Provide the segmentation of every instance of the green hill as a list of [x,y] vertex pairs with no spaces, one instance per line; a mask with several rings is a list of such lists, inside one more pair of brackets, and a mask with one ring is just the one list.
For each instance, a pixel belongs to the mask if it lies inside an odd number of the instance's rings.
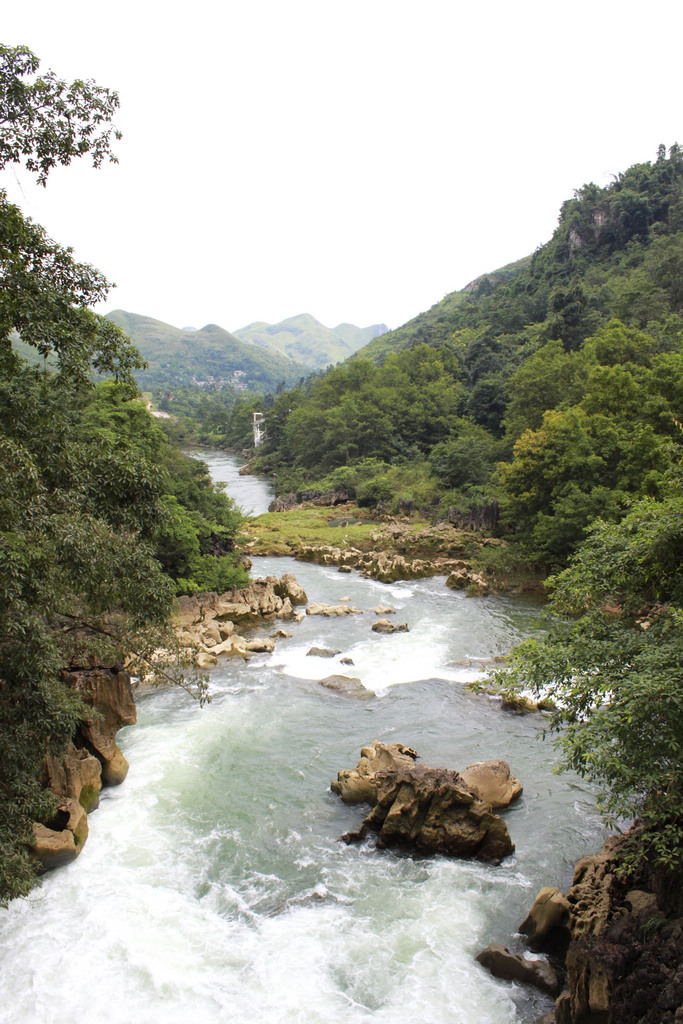
[[598,514],[616,523],[635,499],[665,494],[673,469],[671,461],[683,417],[683,151],[675,144],[668,153],[661,146],[656,161],[634,165],[603,189],[590,182],[562,205],[558,226],[549,241],[530,256],[473,281],[400,328],[375,339],[342,364],[273,399],[265,409],[267,438],[259,454],[261,466],[277,474],[278,491],[315,487],[344,487],[366,505],[410,503],[440,511],[499,503],[502,527],[526,542],[526,557],[548,566],[563,564]]
[[131,339],[148,363],[150,368],[137,374],[141,388],[166,385],[185,386],[198,382],[224,382],[224,386],[246,385],[247,390],[272,391],[282,382],[291,386],[307,371],[303,366],[278,353],[264,349],[239,339],[215,324],[209,324],[198,330],[180,329],[149,317],[116,309],[106,317],[119,326]]
[[234,332],[235,337],[271,351],[277,352],[312,369],[321,369],[344,360],[360,348],[387,331],[386,325],[378,324],[363,328],[344,323],[334,328],[326,327],[309,314],[302,314],[274,324],[256,322]]

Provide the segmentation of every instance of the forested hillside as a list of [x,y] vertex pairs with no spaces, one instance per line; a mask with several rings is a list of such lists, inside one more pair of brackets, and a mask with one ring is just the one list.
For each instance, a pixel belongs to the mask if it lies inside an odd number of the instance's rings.
[[291,359],[312,369],[320,369],[345,359],[376,337],[388,331],[386,325],[380,324],[362,328],[346,323],[340,324],[333,328],[326,327],[309,314],[302,314],[274,324],[256,322],[234,332],[237,338],[285,355]]
[[146,388],[164,386],[178,387],[191,385],[194,381],[229,390],[236,387],[259,392],[273,391],[278,386],[292,385],[306,372],[305,368],[279,352],[262,348],[242,340],[215,324],[209,324],[198,330],[179,329],[149,317],[116,309],[105,318],[117,325],[132,341],[147,363],[137,374],[139,385]]
[[545,566],[562,565],[597,514],[618,521],[632,499],[664,493],[676,435],[675,419],[683,416],[683,153],[676,144],[668,152],[661,146],[654,162],[635,165],[604,188],[587,184],[563,205],[553,238],[529,258],[479,279],[398,330],[374,340],[348,362],[267,401],[267,439],[258,463],[277,475],[279,492],[319,482],[344,484],[365,504],[411,500],[426,507],[501,502],[501,528],[524,542],[528,557]]

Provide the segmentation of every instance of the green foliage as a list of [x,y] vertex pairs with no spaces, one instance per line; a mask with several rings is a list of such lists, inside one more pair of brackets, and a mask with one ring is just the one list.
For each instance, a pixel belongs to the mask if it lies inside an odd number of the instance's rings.
[[566,570],[549,581],[554,589],[548,633],[528,641],[514,651],[510,673],[498,673],[498,682],[518,693],[525,688],[554,702],[549,727],[558,734],[565,764],[602,786],[601,805],[610,818],[639,817],[645,828],[632,855],[650,854],[659,865],[680,867],[683,862],[683,775],[683,531],[683,494],[679,484],[659,500],[647,497],[637,501],[618,524],[598,520]]
[[135,461],[129,470],[119,469],[115,478],[100,469],[99,457],[92,462],[88,488],[99,502],[107,494],[115,497],[115,509],[123,510],[132,504],[144,509],[145,487],[161,507],[149,532],[154,552],[164,571],[175,581],[177,593],[226,589],[245,585],[248,579],[235,551],[234,539],[242,524],[243,516],[233,500],[212,484],[207,466],[199,460],[185,456],[169,440],[159,421],[151,417],[144,404],[126,388],[106,380],[88,394],[77,429],[77,436],[97,440],[98,453],[122,450],[134,453]]
[[[523,385],[521,395],[529,395],[537,368],[543,382],[550,381],[558,395],[557,408],[546,410],[539,429],[527,429],[515,443],[512,461],[498,467],[507,516],[516,524],[518,535],[526,542],[535,559],[551,565],[561,564],[581,540],[588,524],[599,515],[617,520],[633,497],[659,494],[670,461],[671,439],[678,410],[683,406],[683,360],[680,353],[660,353],[657,339],[613,321],[585,344],[580,353],[565,356],[555,345],[546,346],[547,364],[534,356],[516,375]],[[563,381],[568,400],[581,396],[577,405],[558,397]],[[520,421],[510,418],[511,433]],[[532,414],[537,417],[541,409],[538,403]],[[513,405],[513,412],[519,417],[519,405]]]
[[[110,286],[99,271],[74,261],[71,251],[56,244],[0,192],[0,596],[0,904],[29,890],[35,871],[29,854],[33,821],[50,822],[55,801],[41,786],[46,754],[60,754],[85,710],[80,699],[62,680],[69,664],[115,663],[132,654],[147,665],[154,648],[174,642],[167,626],[175,588],[155,556],[166,521],[165,491],[186,486],[170,444],[138,400],[133,372],[145,363],[119,328],[86,308],[104,298]],[[24,48],[0,47],[0,168],[22,160],[43,185],[52,167],[89,152],[96,166],[109,154],[110,116],[118,102],[115,95],[91,83],[64,84],[51,74],[25,82],[38,68],[38,60]],[[199,550],[194,563],[201,581],[219,582],[236,576],[232,561],[225,570],[216,550],[227,547],[242,517],[229,500],[194,478],[195,493],[187,498]],[[43,370],[20,359],[12,347],[16,337],[45,364]],[[93,374],[111,375],[112,380],[93,386]]]
[[465,418],[461,418],[456,423],[448,440],[435,445],[430,452],[429,460],[438,479],[448,488],[463,488],[487,484],[494,470],[500,448],[495,439],[485,428]]
[[52,71],[40,76],[36,75],[40,63],[37,57],[24,46],[11,47],[0,45],[0,167],[24,162],[29,171],[37,172],[39,183],[45,186],[49,172],[58,164],[68,165],[73,158],[89,153],[96,168],[106,159],[117,162],[110,148],[112,138],[122,137],[110,121],[119,105],[118,95],[92,81],[76,80],[70,84],[56,77]]

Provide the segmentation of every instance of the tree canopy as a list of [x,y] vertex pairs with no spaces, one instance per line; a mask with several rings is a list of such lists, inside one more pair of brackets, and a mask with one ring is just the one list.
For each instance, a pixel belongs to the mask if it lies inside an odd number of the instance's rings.
[[50,71],[42,75],[36,74],[40,65],[39,59],[25,46],[11,47],[0,45],[0,166],[23,163],[29,171],[36,173],[38,182],[45,187],[49,172],[59,164],[68,165],[73,158],[90,154],[94,167],[99,167],[106,158],[116,163],[117,159],[111,148],[112,139],[121,139],[121,134],[111,121],[119,105],[118,94],[89,80],[78,80],[68,83]]
[[598,519],[566,569],[550,580],[553,591],[547,632],[524,643],[513,652],[511,668],[496,675],[503,688],[518,693],[525,690],[554,703],[549,728],[558,734],[564,765],[597,783],[602,789],[601,806],[611,820],[639,818],[644,827],[629,855],[635,859],[646,853],[661,867],[683,867],[683,779],[680,768],[683,758],[683,492],[679,475],[662,498],[645,497],[636,502],[617,524]]
[[[27,891],[35,876],[29,853],[32,821],[49,821],[55,803],[41,785],[45,754],[61,752],[85,710],[80,700],[62,681],[67,666],[117,663],[133,656],[143,665],[162,639],[171,646],[173,637],[165,631],[176,590],[245,582],[245,572],[230,552],[241,517],[233,502],[213,489],[203,466],[178,455],[139,399],[133,373],[145,363],[120,329],[87,308],[107,295],[109,284],[99,271],[75,260],[72,251],[54,242],[0,192],[0,902]],[[89,153],[96,167],[111,154],[110,143],[118,134],[109,121],[118,103],[116,95],[91,83],[76,82],[69,86],[51,74],[34,77],[39,62],[25,47],[0,47],[0,169],[21,161],[44,183],[52,167]],[[179,567],[168,556],[169,540],[182,536],[191,550]],[[43,357],[43,367],[27,364],[14,350],[18,338]],[[94,375],[109,377],[95,386]]]

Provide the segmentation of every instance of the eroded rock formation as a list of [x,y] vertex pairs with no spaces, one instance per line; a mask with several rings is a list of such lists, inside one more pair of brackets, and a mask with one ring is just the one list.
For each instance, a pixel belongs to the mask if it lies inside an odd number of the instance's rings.
[[409,845],[420,851],[472,858],[497,863],[513,852],[514,847],[503,820],[467,786],[459,772],[416,764],[417,752],[401,744],[385,744],[376,741],[361,750],[361,757],[355,769],[340,771],[331,788],[348,803],[367,802],[373,805],[360,830],[344,837],[348,842],[362,839],[371,831],[378,832],[378,846],[397,844]]
[[554,888],[541,890],[522,928],[536,948],[555,950],[565,943],[567,984],[548,1020],[560,1024],[679,1024],[683,1019],[683,900],[679,878],[674,872],[652,869],[645,861],[628,876],[618,873],[618,858],[626,838],[610,837],[599,854],[581,859],[576,865],[573,884],[566,896]]
[[35,823],[33,853],[42,871],[67,863],[80,853],[88,834],[87,814],[98,806],[101,787],[120,784],[126,778],[128,763],[116,744],[116,734],[121,727],[135,723],[137,717],[130,675],[119,666],[108,667],[96,664],[75,666],[64,676],[65,682],[78,693],[92,710],[80,723],[73,741],[62,758],[47,757],[45,767],[45,784],[59,799],[57,811],[51,823]]
[[291,573],[278,578],[274,576],[257,579],[241,590],[236,588],[221,595],[212,592],[178,597],[174,623],[175,631],[181,644],[198,652],[197,662],[200,668],[213,667],[221,655],[237,655],[247,658],[250,652],[268,652],[273,650],[279,631],[270,638],[247,639],[238,632],[239,627],[262,624],[274,619],[288,620],[298,618],[293,607],[307,604],[307,594]]
[[529,959],[518,953],[511,953],[508,948],[496,943],[492,943],[475,957],[476,961],[489,970],[491,974],[495,977],[507,980],[514,980],[529,984],[550,995],[556,996],[560,989],[560,979],[558,974],[550,964],[540,959]]

